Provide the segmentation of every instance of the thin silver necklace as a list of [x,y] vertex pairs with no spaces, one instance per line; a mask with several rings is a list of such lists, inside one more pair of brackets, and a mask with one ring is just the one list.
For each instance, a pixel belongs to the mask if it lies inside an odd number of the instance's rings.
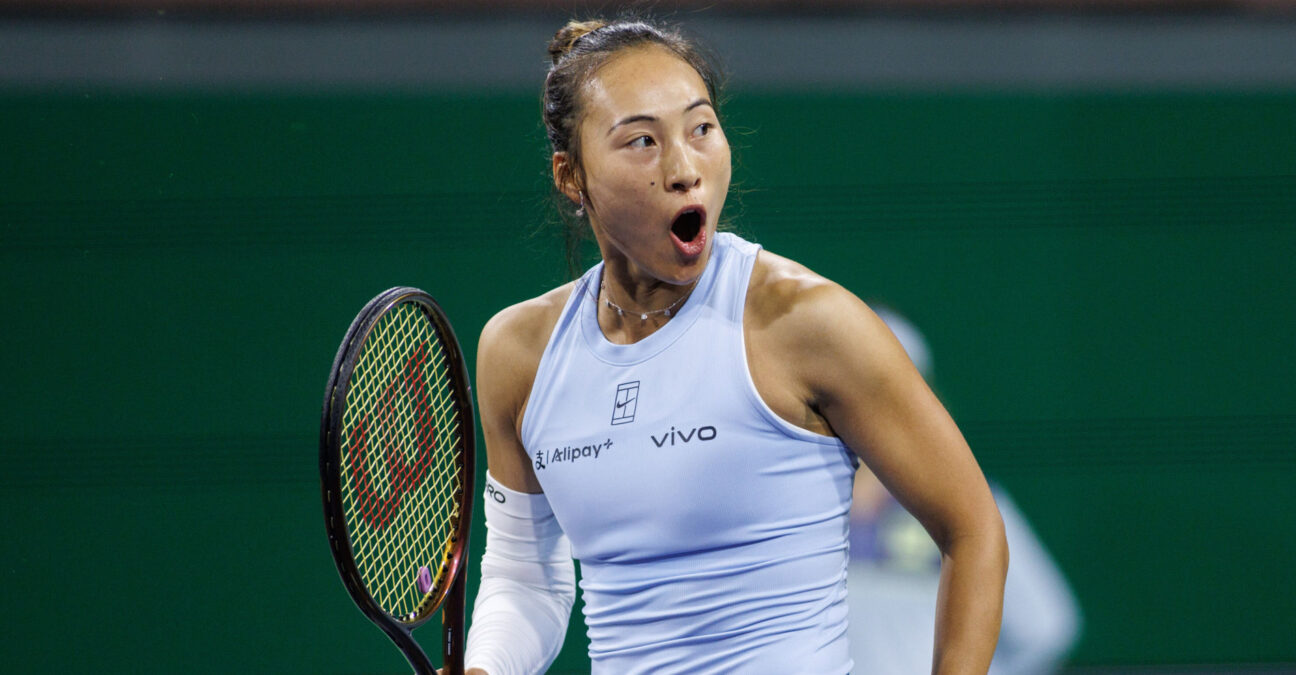
[[[695,280],[687,292],[665,308],[643,312],[637,312],[629,311],[630,314],[638,313],[640,317],[641,321],[646,321],[650,315],[662,314],[668,318],[672,315],[673,310],[690,296],[692,291],[696,287],[697,280]],[[605,304],[616,311],[619,316],[623,316],[628,312],[612,301],[605,282],[601,282],[600,289]]]

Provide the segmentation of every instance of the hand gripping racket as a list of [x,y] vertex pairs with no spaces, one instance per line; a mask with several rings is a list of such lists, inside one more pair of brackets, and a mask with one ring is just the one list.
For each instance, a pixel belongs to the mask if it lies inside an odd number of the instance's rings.
[[324,511],[329,544],[342,581],[358,608],[393,640],[419,675],[431,675],[435,668],[410,632],[442,608],[444,664],[447,675],[463,674],[464,585],[474,480],[474,419],[470,388],[461,349],[446,317],[431,296],[416,288],[396,287],[375,297],[356,315],[337,352],[325,391],[320,438],[320,469]]

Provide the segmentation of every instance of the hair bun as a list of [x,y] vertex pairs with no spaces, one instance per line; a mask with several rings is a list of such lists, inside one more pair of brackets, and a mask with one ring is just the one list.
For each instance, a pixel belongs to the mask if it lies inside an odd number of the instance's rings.
[[596,19],[587,21],[571,21],[558,31],[548,45],[548,51],[553,64],[557,64],[563,56],[570,52],[577,40],[590,32],[605,27],[609,23]]

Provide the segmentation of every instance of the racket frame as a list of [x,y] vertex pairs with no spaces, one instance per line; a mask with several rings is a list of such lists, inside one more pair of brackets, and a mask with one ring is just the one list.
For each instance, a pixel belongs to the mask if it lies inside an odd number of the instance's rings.
[[[359,609],[397,645],[418,675],[433,675],[437,671],[411,633],[441,609],[443,629],[442,648],[446,675],[463,675],[463,661],[465,586],[475,478],[475,419],[471,388],[461,347],[442,309],[428,293],[414,287],[393,287],[368,302],[351,323],[335,357],[326,387],[321,419],[319,467],[326,528],[331,552],[344,586]],[[460,428],[463,450],[463,482],[459,505],[461,513],[454,539],[453,549],[446,563],[448,583],[443,582],[435,589],[432,601],[421,603],[419,612],[413,619],[393,617],[377,603],[365,587],[355,560],[341,498],[341,429],[349,380],[362,353],[361,347],[380,318],[397,305],[413,301],[431,321],[440,337],[456,401],[463,418]]]

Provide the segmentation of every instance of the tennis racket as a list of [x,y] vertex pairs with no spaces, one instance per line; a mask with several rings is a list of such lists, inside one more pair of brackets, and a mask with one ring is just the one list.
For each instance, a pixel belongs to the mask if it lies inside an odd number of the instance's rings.
[[418,675],[432,675],[436,670],[410,632],[442,608],[444,667],[448,675],[463,674],[464,583],[474,481],[474,419],[470,388],[462,352],[445,314],[430,295],[416,288],[398,287],[387,290],[370,301],[353,320],[336,355],[325,392],[320,435],[320,470],[325,521],[332,554],[344,585],[358,608],[398,646]]

